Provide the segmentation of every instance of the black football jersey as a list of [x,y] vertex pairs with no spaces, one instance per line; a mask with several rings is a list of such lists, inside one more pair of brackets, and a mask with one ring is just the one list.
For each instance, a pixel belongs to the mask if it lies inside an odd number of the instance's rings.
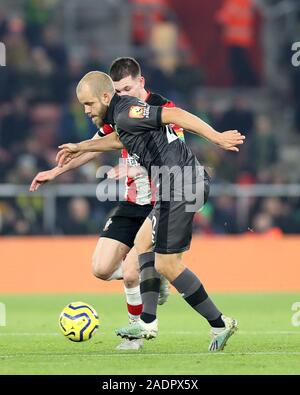
[[131,156],[133,156],[141,165],[145,167],[150,175],[152,166],[165,166],[169,168],[177,165],[181,168],[195,164],[196,159],[194,155],[184,142],[178,136],[170,125],[162,125],[161,118],[162,106],[153,106],[135,97],[114,95],[109,106],[104,122],[113,125],[119,136],[120,140]]

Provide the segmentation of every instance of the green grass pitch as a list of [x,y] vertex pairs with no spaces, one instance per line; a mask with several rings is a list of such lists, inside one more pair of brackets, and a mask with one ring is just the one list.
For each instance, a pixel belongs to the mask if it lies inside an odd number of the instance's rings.
[[[0,326],[0,374],[126,374],[300,374],[300,328],[292,325],[292,304],[300,300],[300,294],[216,294],[212,297],[223,312],[238,319],[239,323],[239,331],[230,339],[224,352],[213,354],[206,352],[209,340],[208,325],[177,295],[171,295],[167,304],[158,307],[160,333],[157,339],[145,342],[143,351],[118,351],[114,349],[120,340],[114,334],[114,328],[127,323],[124,297],[120,295],[68,294],[65,295],[0,295],[0,302],[6,305],[6,326]],[[58,326],[58,317],[64,305],[76,301],[83,301],[89,303],[95,307],[100,317],[100,328],[92,340],[81,343],[74,343],[63,337]]]

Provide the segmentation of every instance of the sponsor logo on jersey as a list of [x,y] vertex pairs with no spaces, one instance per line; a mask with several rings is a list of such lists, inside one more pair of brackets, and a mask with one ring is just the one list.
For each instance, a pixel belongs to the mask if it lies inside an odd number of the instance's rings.
[[127,159],[126,157],[126,162],[128,166],[135,166],[135,167],[139,166],[139,165],[138,161],[134,158],[130,156],[129,155]]
[[148,106],[131,106],[129,110],[129,117],[132,118],[139,118],[137,119],[149,118],[150,107]]

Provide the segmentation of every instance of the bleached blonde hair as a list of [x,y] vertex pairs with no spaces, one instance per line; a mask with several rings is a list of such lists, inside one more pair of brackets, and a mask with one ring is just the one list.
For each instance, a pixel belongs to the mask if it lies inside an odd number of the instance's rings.
[[103,93],[108,93],[112,95],[116,92],[111,78],[108,74],[98,71],[91,71],[84,75],[84,76],[79,82],[77,86],[76,91],[77,95],[84,86],[88,86],[92,94],[96,97],[100,99],[103,95]]

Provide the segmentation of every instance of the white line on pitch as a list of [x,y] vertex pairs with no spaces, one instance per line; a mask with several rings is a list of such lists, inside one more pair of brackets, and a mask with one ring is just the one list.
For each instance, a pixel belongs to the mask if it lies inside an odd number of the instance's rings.
[[0,336],[57,336],[60,334],[58,333],[29,333],[31,332],[23,333],[19,332],[15,333],[11,333],[7,332],[8,333],[0,333]]
[[[289,335],[291,334],[300,335],[300,329],[297,331],[247,331],[239,330],[237,333],[241,335]],[[177,331],[167,332],[161,331],[160,334],[165,335],[203,335],[204,333],[203,331],[199,332],[195,331]]]
[[41,354],[35,353],[27,353],[11,355],[0,355],[0,358],[15,358],[33,356],[39,356],[39,355],[47,357],[68,357],[72,356],[81,357],[97,357],[95,358],[104,357],[109,357],[132,356],[136,358],[139,357],[146,358],[144,357],[163,356],[209,356],[207,355],[216,356],[278,356],[285,355],[296,356],[300,355],[300,351],[298,352],[284,352],[273,352],[224,352],[212,353],[208,352],[190,353],[135,353],[137,352],[130,353],[125,353],[121,352],[111,353],[85,354],[76,353],[64,354],[49,354],[45,353]]

